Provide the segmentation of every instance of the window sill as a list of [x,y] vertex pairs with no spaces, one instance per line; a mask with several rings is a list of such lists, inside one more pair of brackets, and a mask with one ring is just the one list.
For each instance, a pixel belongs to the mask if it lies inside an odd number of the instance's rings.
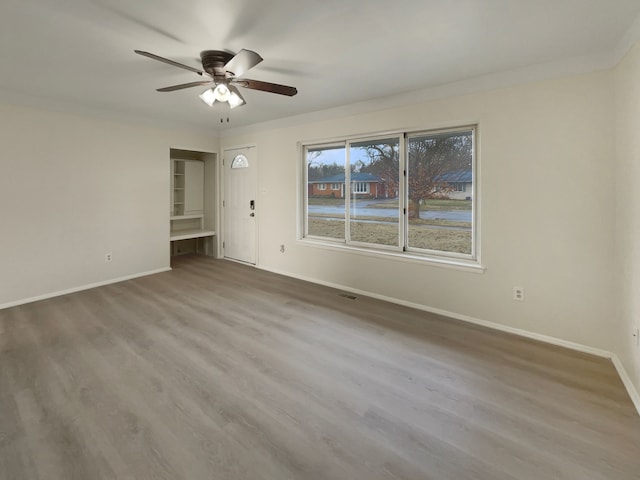
[[373,249],[324,241],[316,239],[303,238],[298,240],[299,244],[306,246],[323,249],[350,253],[378,258],[396,260],[401,262],[412,263],[482,274],[485,272],[486,268],[477,261],[455,258],[436,257],[418,254],[413,252],[407,252],[389,251]]

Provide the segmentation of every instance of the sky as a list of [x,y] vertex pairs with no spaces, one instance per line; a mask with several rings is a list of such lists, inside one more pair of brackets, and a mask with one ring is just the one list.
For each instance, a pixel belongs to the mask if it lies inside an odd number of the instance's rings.
[[[315,152],[319,151],[320,152],[319,156],[313,159],[313,163],[318,166],[323,165],[330,165],[335,164],[343,166],[345,162],[345,152],[346,148],[343,146],[335,146],[337,147],[328,148],[323,150],[317,149],[311,149]],[[350,163],[353,165],[359,162],[369,163],[369,158],[364,149],[356,147],[352,147],[350,153]]]

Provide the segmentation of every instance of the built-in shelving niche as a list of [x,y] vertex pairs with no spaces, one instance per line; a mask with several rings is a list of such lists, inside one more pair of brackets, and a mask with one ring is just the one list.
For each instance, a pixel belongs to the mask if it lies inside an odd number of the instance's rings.
[[170,149],[171,175],[169,215],[170,231],[170,251],[172,256],[191,253],[195,253],[211,256],[217,256],[216,228],[218,224],[217,212],[218,210],[216,190],[217,182],[217,157],[215,153],[178,149]]

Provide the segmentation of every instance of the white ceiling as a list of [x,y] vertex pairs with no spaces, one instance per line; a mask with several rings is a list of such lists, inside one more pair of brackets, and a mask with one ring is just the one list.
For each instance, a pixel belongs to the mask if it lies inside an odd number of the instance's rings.
[[[139,0],[2,0],[0,7],[0,96],[2,100],[81,110],[199,128],[227,129],[374,99],[393,93],[408,92],[539,64],[557,64],[579,58],[611,56],[640,14],[640,0],[397,0]],[[134,49],[144,50],[199,68],[199,51],[210,49],[237,51],[243,48],[255,50],[265,59],[245,77],[295,86],[300,93],[293,98],[242,89],[248,104],[231,112],[209,108],[197,98],[203,87],[168,93],[157,93],[156,88],[199,80],[196,74],[136,55]]]

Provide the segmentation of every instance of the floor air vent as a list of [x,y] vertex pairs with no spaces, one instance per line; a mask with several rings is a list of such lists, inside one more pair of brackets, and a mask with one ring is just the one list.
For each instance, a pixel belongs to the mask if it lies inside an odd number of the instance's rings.
[[353,300],[357,299],[357,297],[353,295],[346,293],[341,293],[337,295],[348,299]]

